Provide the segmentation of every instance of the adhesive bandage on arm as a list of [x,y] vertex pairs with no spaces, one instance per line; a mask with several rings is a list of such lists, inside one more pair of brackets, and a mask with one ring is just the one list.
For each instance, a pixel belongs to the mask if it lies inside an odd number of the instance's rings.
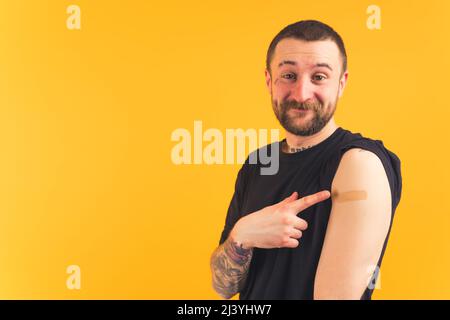
[[338,202],[346,202],[351,201],[366,200],[367,198],[367,192],[364,190],[351,190],[353,191],[348,191],[344,192],[334,191],[331,196],[332,200]]

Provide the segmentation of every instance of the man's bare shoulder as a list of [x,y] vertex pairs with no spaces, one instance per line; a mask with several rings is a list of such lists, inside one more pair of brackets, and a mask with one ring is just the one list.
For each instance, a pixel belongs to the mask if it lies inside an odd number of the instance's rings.
[[387,179],[387,175],[381,160],[373,151],[360,148],[352,148],[345,152],[342,157],[332,184],[332,194],[336,195],[336,194],[344,192],[361,191],[358,193],[354,193],[355,198],[358,194],[361,198],[370,191],[380,193],[390,193],[389,186]]

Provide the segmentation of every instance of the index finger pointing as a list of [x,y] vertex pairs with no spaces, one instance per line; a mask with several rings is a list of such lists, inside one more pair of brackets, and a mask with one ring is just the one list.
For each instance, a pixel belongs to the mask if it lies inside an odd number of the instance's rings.
[[311,195],[306,196],[292,202],[287,205],[287,207],[288,207],[295,211],[295,215],[296,214],[319,202],[323,201],[329,198],[330,196],[330,192],[326,190],[324,190]]

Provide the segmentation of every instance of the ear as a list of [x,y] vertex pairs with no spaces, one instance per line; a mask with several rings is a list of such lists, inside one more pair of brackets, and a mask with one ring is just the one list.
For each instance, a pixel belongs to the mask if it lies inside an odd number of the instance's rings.
[[343,94],[345,86],[346,87],[348,76],[348,69],[341,77],[341,79],[339,81],[339,97],[340,99]]
[[266,85],[269,91],[270,94],[272,91],[272,84],[270,72],[266,69],[265,70],[265,77]]

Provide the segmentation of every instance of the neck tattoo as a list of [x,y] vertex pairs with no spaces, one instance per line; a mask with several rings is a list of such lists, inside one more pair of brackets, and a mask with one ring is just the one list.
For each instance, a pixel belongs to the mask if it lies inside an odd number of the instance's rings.
[[312,147],[312,145],[308,146],[296,147],[292,147],[288,145],[287,141],[285,141],[285,150],[289,153],[295,153],[303,151],[311,147]]

